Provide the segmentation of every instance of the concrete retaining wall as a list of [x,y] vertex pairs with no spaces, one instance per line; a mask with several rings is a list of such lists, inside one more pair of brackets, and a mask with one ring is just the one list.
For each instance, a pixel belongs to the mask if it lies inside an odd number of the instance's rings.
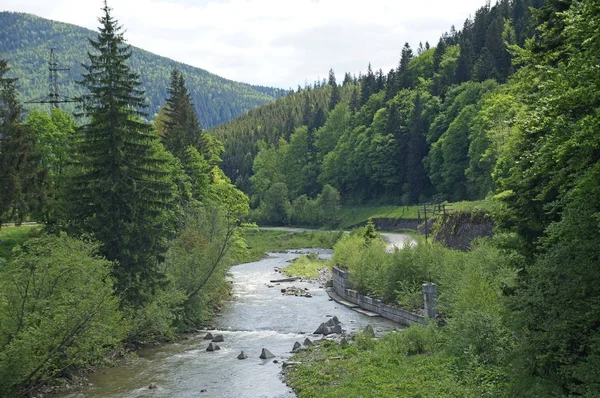
[[409,326],[415,323],[428,324],[428,319],[422,316],[410,312],[406,310],[390,306],[385,304],[380,300],[359,294],[356,290],[351,289],[348,280],[348,272],[338,267],[333,267],[333,288],[336,294],[345,300],[359,306],[364,309],[378,314],[385,318],[404,325]]

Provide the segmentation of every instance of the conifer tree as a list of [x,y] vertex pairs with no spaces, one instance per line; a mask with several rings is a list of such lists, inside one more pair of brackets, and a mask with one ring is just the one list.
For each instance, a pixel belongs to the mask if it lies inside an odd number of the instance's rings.
[[441,37],[440,39],[437,46],[434,51],[433,60],[433,69],[434,73],[440,72],[439,71],[441,62],[446,51],[446,46],[445,42]]
[[377,85],[375,76],[372,70],[371,64],[369,62],[367,73],[361,80],[361,98],[362,100],[361,105],[363,105],[367,102],[371,95],[377,91]]
[[13,220],[18,223],[22,222],[29,213],[41,207],[44,191],[45,173],[40,166],[40,155],[36,147],[36,140],[28,126],[21,123],[21,105],[18,99],[15,80],[5,76],[10,71],[6,61],[0,60],[0,225],[9,220]]
[[335,75],[333,69],[330,69],[329,74],[329,78],[328,83],[331,87],[331,92],[329,104],[329,111],[333,110],[337,104],[341,101],[341,96],[339,86],[337,85]]
[[352,113],[353,113],[357,112],[360,108],[360,91],[359,87],[353,87],[349,103],[350,109]]
[[401,53],[401,58],[398,69],[397,74],[397,91],[399,91],[406,88],[410,88],[411,82],[409,73],[408,66],[414,55],[409,43],[405,43]]
[[89,65],[83,65],[85,71],[79,84],[88,91],[80,98],[79,111],[89,122],[81,128],[77,146],[78,171],[73,181],[69,199],[71,226],[75,233],[90,235],[100,242],[100,253],[116,264],[114,271],[117,278],[117,286],[124,299],[123,304],[138,306],[146,302],[162,279],[158,266],[166,249],[165,244],[171,230],[171,219],[167,211],[172,203],[175,190],[169,178],[169,158],[153,133],[150,125],[140,118],[146,115],[140,110],[145,107],[144,96],[138,74],[132,72],[127,62],[131,56],[131,49],[123,37],[122,28],[112,16],[105,0],[97,38],[89,40],[94,52],[88,52]]
[[182,159],[184,153],[190,145],[197,149],[199,153],[203,153],[203,147],[202,143],[203,133],[200,123],[195,111],[188,91],[185,85],[185,80],[181,72],[174,68],[171,73],[171,78],[170,87],[166,88],[169,95],[166,101],[166,120],[164,124],[164,132],[161,138],[162,142],[166,149],[179,159]]

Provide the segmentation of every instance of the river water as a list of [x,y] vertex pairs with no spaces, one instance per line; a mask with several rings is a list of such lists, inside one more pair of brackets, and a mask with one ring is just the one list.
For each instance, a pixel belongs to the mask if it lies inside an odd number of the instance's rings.
[[[299,256],[299,251],[283,253],[274,253],[261,261],[234,266],[231,270],[233,286],[233,300],[224,305],[223,313],[215,319],[215,330],[209,331],[215,334],[223,334],[225,342],[219,343],[220,351],[206,352],[209,341],[203,339],[206,332],[191,336],[186,340],[140,351],[136,358],[126,360],[117,367],[102,370],[90,375],[91,386],[60,396],[69,398],[82,397],[244,397],[252,398],[265,397],[274,398],[296,396],[281,380],[281,363],[291,356],[290,352],[295,341],[302,342],[307,336],[312,340],[323,337],[311,334],[320,324],[335,315],[339,318],[345,331],[352,332],[371,324],[378,334],[392,330],[399,326],[381,318],[369,318],[329,300],[327,293],[314,281],[300,281],[283,283],[277,285],[268,281],[282,277],[274,267],[284,268],[289,261]],[[290,286],[309,289],[312,298],[281,295],[281,289]],[[277,357],[266,360],[259,359],[262,347],[268,349]],[[331,250],[311,250],[323,258],[330,258]],[[236,359],[243,349],[250,358],[243,360]],[[150,383],[156,383],[157,389],[149,389]]]

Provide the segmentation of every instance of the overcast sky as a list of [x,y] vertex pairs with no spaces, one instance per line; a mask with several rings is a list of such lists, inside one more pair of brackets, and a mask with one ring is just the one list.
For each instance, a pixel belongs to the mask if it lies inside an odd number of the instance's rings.
[[[109,0],[109,6],[113,8],[113,14],[126,29],[126,38],[130,44],[172,59],[205,69],[220,76],[247,83],[288,88],[326,77],[329,69],[333,67],[340,82],[345,72],[365,71],[370,61],[374,70],[381,68],[386,72],[397,65],[403,44],[408,41],[415,52],[420,41],[428,41],[434,47],[443,32],[448,31],[453,23],[459,30],[467,16],[474,15],[476,9],[484,5],[484,0],[209,0]],[[83,26],[94,30],[98,27],[97,18],[101,13],[102,0],[0,0],[0,10],[32,13],[42,17]]]

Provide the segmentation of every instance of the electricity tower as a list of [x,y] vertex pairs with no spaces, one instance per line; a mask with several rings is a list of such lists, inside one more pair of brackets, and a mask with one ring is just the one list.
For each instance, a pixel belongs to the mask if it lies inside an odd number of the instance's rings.
[[25,102],[28,103],[46,103],[54,105],[57,109],[61,103],[72,103],[77,102],[76,100],[60,95],[58,81],[58,72],[69,71],[70,69],[59,64],[56,58],[54,48],[51,48],[50,53],[50,57],[48,63],[48,95],[38,99]]

